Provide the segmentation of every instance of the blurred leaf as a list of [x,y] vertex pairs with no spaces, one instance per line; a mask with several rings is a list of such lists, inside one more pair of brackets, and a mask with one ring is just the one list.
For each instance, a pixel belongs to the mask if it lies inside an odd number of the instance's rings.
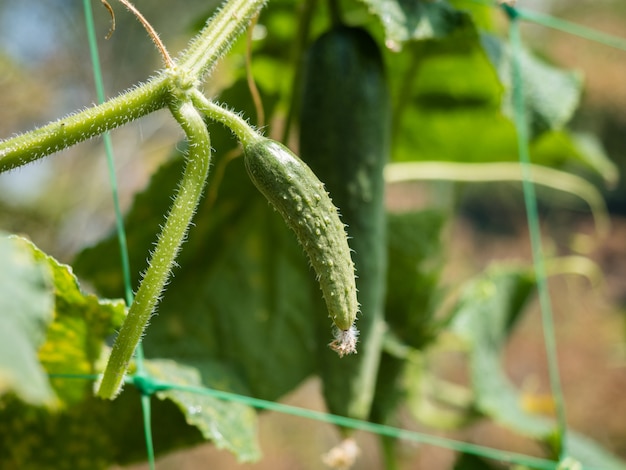
[[37,359],[37,351],[45,339],[47,329],[53,318],[53,299],[51,274],[46,265],[35,258],[33,245],[25,239],[0,235],[0,257],[2,264],[0,271],[0,396],[12,392],[28,403],[40,405],[54,405],[55,397],[45,372]]
[[[390,76],[396,97],[393,159],[397,161],[417,160],[475,162],[516,161],[518,157],[516,129],[511,118],[511,87],[509,46],[496,38],[485,34],[479,35],[471,29],[457,31],[443,38],[410,44],[410,54],[402,54],[389,60]],[[561,168],[576,162],[599,173],[610,183],[614,183],[616,174],[614,166],[599,149],[573,137],[562,130],[573,114],[579,102],[582,84],[578,74],[550,66],[524,50],[522,69],[529,117],[532,121],[533,137],[539,137],[531,142],[534,162]]]
[[471,19],[466,13],[456,10],[443,0],[434,2],[403,0],[360,0],[368,6],[371,12],[378,16],[385,30],[387,44],[392,48],[400,48],[404,42],[412,40],[435,38],[443,37],[458,29],[471,25]]
[[475,394],[476,408],[485,415],[510,428],[530,437],[543,439],[554,430],[555,423],[550,419],[530,414],[523,409],[518,391],[506,376],[501,363],[501,352],[516,321],[521,315],[523,307],[534,289],[534,280],[528,270],[502,267],[493,267],[476,279],[469,282],[464,288],[456,306],[452,327],[453,331],[467,342],[469,349],[470,371],[472,386]]
[[403,382],[407,391],[406,400],[408,409],[415,419],[420,423],[436,429],[451,430],[458,429],[469,423],[478,416],[473,408],[473,393],[468,388],[440,379],[430,369],[427,356],[412,350],[407,358]]
[[404,343],[420,350],[437,335],[439,325],[433,319],[434,305],[440,273],[443,266],[443,248],[441,234],[448,215],[440,210],[425,210],[420,212],[388,213],[388,246],[389,266],[387,277],[386,319],[390,328]]
[[[556,458],[559,452],[559,439],[555,438],[556,424],[553,419],[531,414],[524,410],[520,393],[506,376],[501,363],[501,352],[515,323],[519,319],[528,298],[535,288],[533,279],[528,270],[495,266],[476,279],[471,281],[464,289],[458,302],[452,328],[469,345],[471,379],[475,396],[475,406],[481,412],[498,423],[527,436],[549,443]],[[567,447],[568,455],[586,466],[605,469],[625,469],[626,465],[590,439],[568,429],[567,436]]]
[[496,470],[501,468],[501,466],[497,466],[482,458],[474,455],[468,454],[460,454],[454,464],[453,470]]
[[[210,440],[220,449],[225,449],[235,454],[241,462],[256,461],[261,457],[256,438],[256,415],[253,409],[242,404],[225,402],[208,395],[195,392],[177,390],[173,388],[168,390],[157,392],[157,397],[162,400],[172,400],[179,408],[186,418],[187,423],[199,429],[205,439]],[[156,379],[175,385],[203,387],[200,371],[195,368],[179,364],[169,360],[151,360],[146,362],[146,370]],[[222,379],[215,377],[211,382],[216,382]]]
[[547,132],[543,134],[533,142],[531,149],[531,158],[546,165],[558,168],[567,168],[578,164],[577,166],[593,171],[602,177],[604,183],[610,188],[614,187],[619,179],[619,170],[615,164],[604,151],[602,144],[594,135],[574,133],[565,130]]
[[[386,320],[393,335],[404,348],[406,343],[420,349],[436,336],[440,326],[433,319],[434,304],[439,276],[443,263],[441,233],[447,217],[445,213],[435,210],[426,210],[420,212],[388,213],[388,250],[387,293],[385,309]],[[414,371],[406,370],[408,364],[405,358],[394,356],[386,352],[382,356],[372,408],[372,419],[377,422],[389,422],[397,406],[406,396],[407,390],[406,376]]]
[[[520,57],[525,100],[528,116],[533,134],[537,135],[547,130],[560,129],[570,120],[579,103],[582,90],[582,79],[580,74],[555,67],[538,58],[524,48]],[[484,49],[498,72],[500,79],[508,91],[504,104],[504,112],[509,116],[513,116],[512,103],[512,80],[511,71],[512,53],[510,46],[494,36],[484,34],[482,38]]]
[[582,468],[595,468],[605,470],[622,470],[626,469],[626,462],[618,458],[594,441],[585,436],[570,430],[567,434],[567,444],[568,456],[574,459],[582,464]]

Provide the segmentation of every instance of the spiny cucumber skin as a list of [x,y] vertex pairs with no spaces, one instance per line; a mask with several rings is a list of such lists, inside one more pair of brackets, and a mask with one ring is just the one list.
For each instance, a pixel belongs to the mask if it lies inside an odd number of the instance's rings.
[[273,140],[263,138],[246,145],[244,149],[244,162],[251,180],[258,189],[281,215],[289,227],[293,230],[308,256],[318,278],[330,317],[337,328],[343,331],[350,330],[357,316],[358,308],[356,293],[354,265],[351,259],[346,232],[337,210],[321,182],[307,165],[283,145]]

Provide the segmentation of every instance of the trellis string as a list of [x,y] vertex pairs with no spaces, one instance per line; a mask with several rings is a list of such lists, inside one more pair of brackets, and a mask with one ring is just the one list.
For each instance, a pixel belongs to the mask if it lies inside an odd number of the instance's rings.
[[[127,306],[131,305],[133,301],[133,294],[131,282],[129,255],[123,217],[119,200],[119,193],[115,168],[112,142],[110,132],[106,130],[103,134],[109,181],[111,190],[122,269],[125,298]],[[104,87],[97,42],[91,0],[83,0],[83,6],[93,73],[98,104],[105,102]],[[154,450],[150,424],[151,418],[150,397],[142,394],[141,404],[144,423],[144,430],[147,454],[150,470],[155,470]],[[138,373],[145,373],[143,350],[140,342],[135,353],[135,362]]]
[[514,120],[517,133],[518,155],[523,176],[522,181],[523,191],[536,283],[540,306],[550,385],[556,409],[557,427],[560,444],[560,460],[564,459],[567,455],[566,443],[567,439],[567,428],[564,402],[559,371],[552,305],[548,287],[538,214],[538,206],[535,189],[533,182],[529,146],[529,135],[521,66],[522,42],[519,26],[519,18],[517,10],[506,4],[502,5],[509,18],[509,34],[512,50],[512,77]]

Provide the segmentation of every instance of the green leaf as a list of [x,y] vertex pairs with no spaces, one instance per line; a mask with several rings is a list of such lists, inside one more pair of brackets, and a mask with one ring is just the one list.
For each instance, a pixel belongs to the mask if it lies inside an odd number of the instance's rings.
[[47,329],[53,318],[53,299],[51,276],[47,266],[36,259],[33,253],[34,246],[25,239],[0,235],[0,257],[2,264],[0,271],[0,396],[12,392],[26,402],[39,405],[54,405],[56,398],[45,372],[37,359],[37,351],[45,339]]
[[[477,162],[513,161],[518,160],[516,131],[511,116],[511,99],[510,54],[508,45],[489,35],[480,35],[468,28],[437,40],[420,42],[411,45],[410,54],[400,54],[389,61],[396,104],[393,159],[397,161],[426,160]],[[533,127],[532,162],[563,168],[574,163],[600,173],[610,185],[615,181],[615,168],[598,148],[566,133],[563,128],[572,116],[578,104],[582,88],[581,80],[577,74],[550,66],[524,50],[523,61],[524,81],[528,111]]]
[[[388,251],[387,290],[385,309],[385,316],[391,332],[402,343],[412,345],[417,348],[423,348],[434,338],[441,325],[434,321],[433,314],[439,276],[443,263],[441,233],[447,217],[445,213],[435,210],[426,210],[421,212],[388,213]],[[397,405],[406,397],[408,383],[406,377],[414,371],[407,369],[408,363],[406,359],[383,353],[377,379],[375,395],[372,406],[371,418],[377,422],[388,422],[392,417]]]
[[454,465],[453,470],[496,470],[502,467],[492,464],[491,462],[480,457],[469,454],[461,454],[456,460]]
[[[24,314],[18,318],[26,338],[33,341],[31,357],[42,378],[29,378],[31,386],[36,386],[38,392],[47,392],[59,407],[53,411],[48,408],[29,405],[26,401],[31,396],[16,388],[14,395],[4,396],[0,403],[0,468],[87,469],[109,468],[111,464],[145,458],[144,443],[139,395],[132,388],[112,403],[93,398],[93,383],[84,376],[99,373],[106,340],[123,321],[125,314],[124,301],[111,301],[83,293],[70,268],[61,264],[23,239],[1,237],[0,254],[7,262],[3,267],[0,286],[10,288],[12,295],[0,296],[0,312],[19,312],[7,302],[17,302]],[[168,401],[153,400],[154,443],[158,452],[201,441],[200,432],[186,423],[180,410]],[[228,426],[240,424],[236,429],[242,440],[231,439],[230,445],[240,445],[235,450],[243,460],[256,457],[254,441],[249,439],[255,425],[243,421],[251,414],[240,406],[233,406],[226,423],[220,421],[218,429],[227,437]],[[243,391],[233,386],[235,372],[202,364],[202,374],[212,376],[222,389]],[[14,333],[12,338],[2,338],[0,345],[11,345],[11,341],[20,340],[20,329],[10,329],[9,315],[2,315],[3,327],[0,332]],[[20,367],[22,373],[28,373],[32,367],[22,361],[29,358],[27,351],[15,347],[19,354],[11,365]],[[46,374],[57,374],[51,381],[54,393],[48,383]],[[1,361],[13,358],[1,351]],[[35,362],[38,348],[41,364]],[[25,321],[35,314],[39,315],[32,321]]]
[[510,381],[503,370],[501,362],[501,352],[516,321],[521,315],[523,307],[534,289],[534,281],[527,269],[521,269],[502,267],[493,267],[476,279],[468,283],[463,290],[456,307],[451,329],[468,343],[471,379],[476,401],[476,406],[479,411],[500,423],[530,437],[543,439],[554,430],[555,425],[552,420],[526,412],[521,405],[521,398],[516,388]]
[[[156,379],[172,384],[174,388],[156,393],[157,397],[162,400],[170,400],[174,402],[185,416],[187,423],[199,429],[205,439],[210,440],[220,449],[225,449],[237,455],[238,459],[243,462],[256,461],[261,457],[256,438],[256,415],[253,409],[242,404],[225,402],[209,395],[196,392],[176,390],[175,386],[190,386],[199,387],[203,386],[201,372],[196,368],[180,364],[170,360],[151,360],[146,362],[146,370]],[[216,383],[228,378],[222,374],[212,374],[211,382]]]
[[567,444],[568,456],[582,464],[582,468],[595,468],[605,470],[622,470],[626,469],[626,462],[618,458],[594,441],[585,436],[570,430],[567,435]]
[[[501,354],[511,331],[521,315],[525,304],[534,289],[534,281],[528,270],[503,266],[494,266],[465,286],[458,302],[451,329],[464,340],[469,348],[470,371],[477,410],[498,423],[527,436],[546,442],[551,446],[555,457],[559,452],[559,439],[555,439],[556,425],[553,419],[529,413],[522,408],[522,396],[505,374],[501,362]],[[592,440],[568,429],[566,448],[569,456],[586,466],[605,469],[625,469],[626,465]]]
[[388,213],[388,244],[389,266],[387,277],[387,293],[385,309],[385,317],[391,330],[407,345],[420,349],[435,337],[441,325],[435,322],[433,318],[434,305],[440,273],[443,266],[443,249],[441,235],[444,225],[447,220],[447,214],[438,210],[425,210],[420,212]]
[[602,145],[598,138],[590,134],[574,133],[564,130],[543,133],[533,143],[531,149],[531,157],[533,161],[540,162],[545,165],[557,168],[566,168],[574,166],[593,171],[602,177],[604,183],[610,188],[614,188],[619,179],[619,171],[616,165],[605,152]]
[[512,121],[501,113],[501,105],[504,89],[492,64],[486,56],[478,34],[471,30],[461,32],[436,41],[426,41],[412,44],[409,53],[392,56],[388,63],[393,72],[389,74],[394,93],[394,140],[393,159],[397,161],[428,160],[462,161],[466,162],[512,160],[516,158],[517,153],[515,128]]
[[424,1],[400,0],[362,0],[368,7],[372,13],[378,16],[385,30],[387,45],[393,48],[400,48],[404,42],[412,40],[439,38],[447,35],[458,29],[466,27],[472,23],[469,15],[454,9],[445,1],[428,2]]
[[432,370],[428,360],[428,356],[412,349],[408,355],[405,364],[403,383],[406,389],[406,398],[407,408],[417,421],[435,429],[454,430],[468,424],[477,417],[475,411],[472,407],[473,403],[473,394],[471,390],[463,386],[438,378]]
[[[93,397],[93,384],[67,377],[66,382],[82,392],[82,399],[53,413],[44,408],[29,406],[15,399],[9,399],[2,402],[0,434],[0,468],[10,470],[26,469],[55,470],[105,470],[116,464],[122,464],[146,459],[146,455],[140,395],[134,388],[130,387],[114,401],[106,401]],[[153,398],[151,402],[153,439],[156,452],[160,453],[185,445],[201,442],[201,436],[195,427],[188,425],[178,407],[168,400],[164,401]]]
[[[11,292],[0,296],[0,307],[2,326],[0,333],[12,335],[0,340],[0,348],[11,347],[13,351],[0,350],[0,361],[8,360],[25,375],[37,369],[37,375],[29,377],[29,385],[47,400],[33,400],[32,394],[16,389],[14,395],[1,397],[0,404],[0,468],[104,468],[114,458],[109,439],[101,434],[103,424],[97,402],[92,401],[91,383],[79,377],[54,378],[48,381],[48,374],[95,374],[98,370],[98,361],[105,348],[105,340],[121,322],[125,314],[125,307],[122,301],[113,302],[82,293],[70,268],[61,264],[38,249],[31,243],[17,237],[1,237],[0,242],[0,257],[6,261],[0,274],[0,286]],[[22,331],[12,327],[9,321],[12,313],[18,313]],[[59,406],[54,410],[33,405],[48,404],[52,400]],[[31,352],[19,344],[29,338]]]
[[[529,51],[523,48],[520,59],[525,100],[527,108],[528,116],[533,134],[537,135],[547,130],[560,129],[570,120],[579,103],[582,91],[582,79],[579,73],[558,68],[549,64],[535,56]],[[512,53],[509,45],[504,43],[494,36],[484,34],[482,38],[484,48],[498,73],[500,79],[508,91],[504,104],[504,112],[509,116],[513,116],[512,105],[512,82],[511,69]]]
[[[77,280],[69,266],[61,264],[52,257],[33,247],[36,259],[47,264],[53,277],[54,287],[54,321],[49,327],[46,341],[39,350],[39,357],[48,374],[58,374],[93,375],[101,372],[101,359],[106,350],[106,341],[122,323],[126,314],[126,307],[123,300],[100,299],[96,295],[83,293]],[[58,395],[66,405],[83,399],[83,388],[68,380],[52,378],[51,381]]]

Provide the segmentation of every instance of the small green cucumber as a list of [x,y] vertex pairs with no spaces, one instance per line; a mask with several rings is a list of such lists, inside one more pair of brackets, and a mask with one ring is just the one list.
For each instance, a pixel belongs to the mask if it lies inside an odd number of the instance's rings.
[[345,229],[337,211],[322,183],[307,165],[283,145],[270,139],[260,137],[244,144],[244,160],[247,171],[253,183],[281,215],[289,227],[293,230],[308,256],[318,278],[330,317],[337,328],[336,337],[331,346],[341,356],[355,351],[357,333],[353,325],[357,315],[358,307],[356,291],[354,265],[351,258]]

